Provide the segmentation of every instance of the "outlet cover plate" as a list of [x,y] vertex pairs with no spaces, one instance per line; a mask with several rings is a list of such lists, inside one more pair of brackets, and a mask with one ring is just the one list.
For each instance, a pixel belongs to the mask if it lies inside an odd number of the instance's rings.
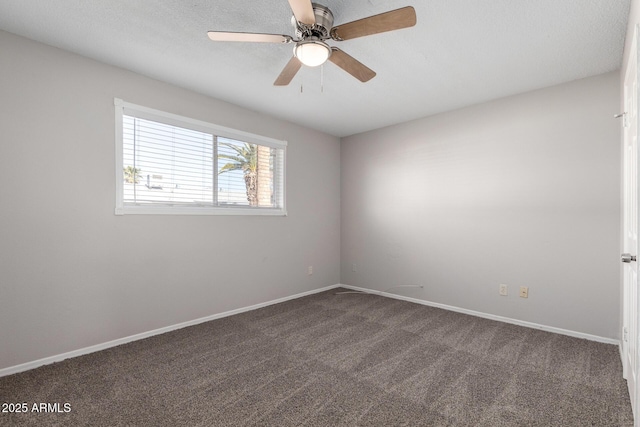
[[502,296],[507,296],[508,294],[508,286],[505,284],[500,284],[499,290],[499,294]]

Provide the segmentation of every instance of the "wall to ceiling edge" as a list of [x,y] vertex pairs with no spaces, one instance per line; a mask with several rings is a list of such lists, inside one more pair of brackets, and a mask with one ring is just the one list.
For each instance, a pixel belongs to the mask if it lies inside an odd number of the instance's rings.
[[[617,71],[341,139],[341,151],[341,279],[344,284],[380,290],[399,285],[421,285],[425,288],[396,288],[393,292],[409,297],[508,318],[613,339],[619,339],[620,299],[619,240],[620,212],[620,123],[612,118],[619,108],[619,75]],[[519,286],[529,287],[528,299],[518,297]],[[509,285],[509,296],[499,296],[499,284]]]
[[[339,283],[340,159],[339,138],[279,120],[1,31],[0,96],[0,184],[0,369],[64,353],[199,318]],[[274,138],[288,141],[287,183],[288,217],[186,216],[115,215],[114,118],[114,96],[133,103]],[[313,276],[306,275],[309,265],[313,266]]]

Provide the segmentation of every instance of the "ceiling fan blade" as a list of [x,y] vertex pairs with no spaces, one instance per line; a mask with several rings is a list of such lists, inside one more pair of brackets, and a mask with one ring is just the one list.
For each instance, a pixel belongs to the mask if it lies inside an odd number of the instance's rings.
[[214,41],[250,42],[280,43],[288,43],[292,41],[292,37],[285,35],[253,33],[239,32],[231,32],[209,31],[207,34],[210,39]]
[[329,60],[362,82],[367,82],[377,75],[376,73],[352,57],[336,47],[332,47],[332,53]]
[[408,6],[402,8],[354,21],[333,27],[330,34],[332,38],[337,41],[348,40],[364,36],[395,30],[410,27],[416,25],[416,15],[413,7]]
[[293,56],[286,65],[274,83],[274,86],[285,86],[289,84],[301,67],[302,63],[294,56]]
[[314,25],[316,22],[315,15],[312,4],[310,0],[288,0],[294,16],[295,16],[296,20],[304,24],[310,25]]

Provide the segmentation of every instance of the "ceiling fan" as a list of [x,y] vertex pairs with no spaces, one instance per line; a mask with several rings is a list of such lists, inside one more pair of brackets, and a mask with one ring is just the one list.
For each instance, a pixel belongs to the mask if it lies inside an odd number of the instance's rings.
[[290,83],[302,65],[313,67],[318,66],[329,60],[362,82],[367,82],[375,76],[375,72],[338,48],[328,45],[325,40],[343,41],[365,36],[414,26],[416,22],[416,16],[414,8],[409,6],[347,23],[333,27],[333,14],[328,7],[306,0],[288,0],[293,13],[292,21],[297,39],[287,35],[257,33],[208,31],[208,37],[214,41],[256,42],[275,43],[294,43],[293,55],[273,84],[277,86],[284,86]]

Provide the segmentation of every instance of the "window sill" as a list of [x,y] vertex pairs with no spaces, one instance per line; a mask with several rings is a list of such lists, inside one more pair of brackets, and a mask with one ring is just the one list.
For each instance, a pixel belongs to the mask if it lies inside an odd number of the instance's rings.
[[244,215],[253,216],[287,216],[287,212],[283,209],[263,208],[245,208],[223,207],[192,207],[152,206],[126,206],[115,208],[115,216],[128,215],[132,214],[139,215],[227,215],[240,216]]

